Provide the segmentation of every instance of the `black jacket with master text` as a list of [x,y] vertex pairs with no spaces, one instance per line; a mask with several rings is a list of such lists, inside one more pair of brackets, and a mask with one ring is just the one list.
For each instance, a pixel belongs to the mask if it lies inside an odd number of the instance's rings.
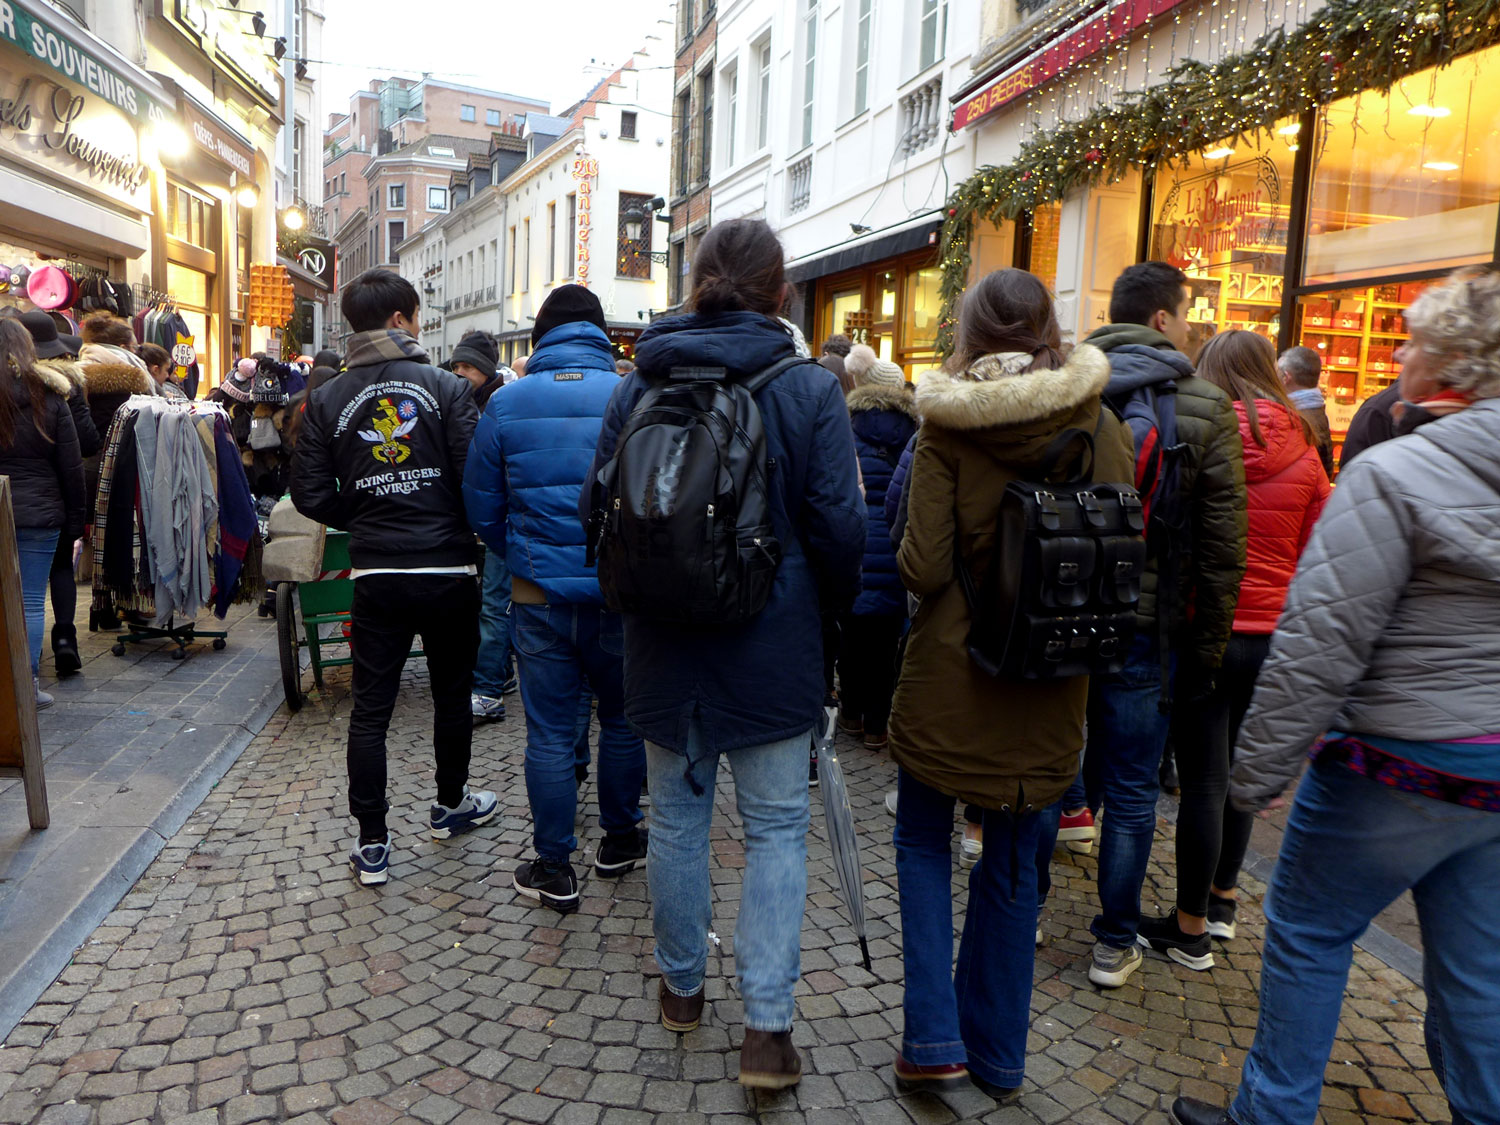
[[427,355],[410,335],[392,329],[352,336],[345,372],[317,389],[308,400],[292,464],[291,495],[297,510],[307,517],[350,533],[350,560],[356,569],[462,566],[477,562],[477,542],[466,518],[461,490],[466,456],[478,416],[469,384],[462,378],[429,365]]

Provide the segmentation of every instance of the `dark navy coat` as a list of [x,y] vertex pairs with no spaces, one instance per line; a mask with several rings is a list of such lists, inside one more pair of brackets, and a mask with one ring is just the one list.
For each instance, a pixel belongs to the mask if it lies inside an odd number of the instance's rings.
[[862,571],[862,588],[852,611],[858,615],[906,616],[906,595],[897,570],[896,555],[886,511],[886,498],[901,454],[914,435],[917,426],[914,396],[904,387],[871,384],[854,388],[846,397],[867,503],[867,532]]
[[[765,610],[745,624],[720,628],[689,627],[629,614],[624,616],[626,717],[635,731],[649,741],[693,758],[807,735],[822,721],[824,692],[820,605],[837,612],[849,609],[857,589],[865,542],[865,506],[859,490],[848,415],[837,378],[812,360],[784,371],[756,395],[769,445],[771,520],[784,552]],[[790,335],[778,322],[751,312],[732,312],[709,318],[692,315],[657,320],[641,337],[634,356],[638,369],[621,381],[606,414],[594,463],[595,473],[613,456],[620,429],[652,380],[679,366],[725,367],[732,378],[748,376],[796,353]],[[694,719],[701,725],[702,741],[690,749],[687,734]],[[579,500],[580,515],[588,516],[588,491]]]

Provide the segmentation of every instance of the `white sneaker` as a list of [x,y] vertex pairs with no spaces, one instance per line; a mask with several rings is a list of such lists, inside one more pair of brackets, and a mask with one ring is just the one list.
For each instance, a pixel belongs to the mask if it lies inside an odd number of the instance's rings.
[[506,706],[503,699],[485,696],[477,694],[471,694],[471,714],[475,722],[484,722],[503,721],[506,717]]
[[1134,945],[1125,949],[1119,949],[1097,941],[1094,946],[1088,975],[1091,982],[1104,988],[1114,988],[1122,986],[1143,962],[1143,953],[1139,946]]
[[891,791],[886,794],[884,803],[887,811],[893,817],[897,815],[898,799],[898,795],[897,791]]
[[963,869],[972,869],[982,857],[983,851],[983,840],[975,840],[965,837],[961,842],[960,864]]
[[54,697],[50,694],[40,689],[38,678],[34,677],[33,681],[35,694],[35,706],[38,711],[45,709],[53,705],[55,701]]

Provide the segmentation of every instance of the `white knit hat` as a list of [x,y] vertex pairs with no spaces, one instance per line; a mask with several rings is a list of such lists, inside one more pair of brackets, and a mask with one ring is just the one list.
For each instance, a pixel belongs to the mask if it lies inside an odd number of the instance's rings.
[[898,387],[904,386],[906,381],[902,368],[895,363],[882,359],[869,346],[861,344],[853,346],[845,360],[845,370],[856,387],[875,384]]

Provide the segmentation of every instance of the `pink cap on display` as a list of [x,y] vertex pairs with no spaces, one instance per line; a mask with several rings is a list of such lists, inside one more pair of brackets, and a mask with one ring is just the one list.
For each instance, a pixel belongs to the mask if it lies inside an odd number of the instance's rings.
[[32,271],[27,282],[27,295],[31,301],[41,309],[50,310],[66,307],[72,290],[71,282],[67,274],[57,266],[45,265]]

